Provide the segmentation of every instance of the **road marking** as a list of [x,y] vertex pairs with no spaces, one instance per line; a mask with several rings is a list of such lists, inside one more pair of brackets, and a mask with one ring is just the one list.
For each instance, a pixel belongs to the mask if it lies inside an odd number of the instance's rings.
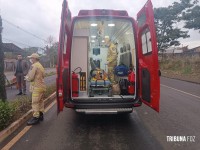
[[33,126],[26,126],[23,130],[10,141],[6,146],[1,149],[3,150],[9,150],[21,137]]
[[[21,139],[22,136],[30,130],[32,126],[26,126],[23,130],[14,137],[7,145],[2,148],[2,150],[9,150],[16,142],[17,144],[17,140],[18,142],[20,138]],[[53,107],[56,102],[57,101],[54,101],[43,111],[46,112],[51,108]]]
[[55,100],[43,111],[46,112],[51,108],[53,107],[56,102]]
[[170,87],[166,85],[160,84],[160,85],[174,90],[188,95],[195,97],[199,99],[200,99],[200,97],[196,95],[186,92],[182,91],[172,87]]

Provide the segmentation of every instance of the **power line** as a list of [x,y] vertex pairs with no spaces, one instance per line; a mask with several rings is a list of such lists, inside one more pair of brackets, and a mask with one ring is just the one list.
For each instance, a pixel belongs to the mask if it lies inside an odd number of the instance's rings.
[[13,23],[11,23],[11,22],[6,20],[2,18],[2,20],[13,26],[22,31],[33,36],[38,39],[43,40],[41,41],[47,42],[45,39],[41,38],[38,36],[30,32],[25,30],[22,28],[18,26]]
[[30,47],[34,47],[32,46],[30,46],[26,44],[12,40],[5,38],[1,38],[3,39],[11,42],[15,42],[15,43],[19,44]]
[[37,46],[32,46],[19,42],[5,38],[2,39],[9,41],[20,44],[27,46],[30,48],[32,47],[36,47],[42,49],[44,52],[45,49],[41,47]]

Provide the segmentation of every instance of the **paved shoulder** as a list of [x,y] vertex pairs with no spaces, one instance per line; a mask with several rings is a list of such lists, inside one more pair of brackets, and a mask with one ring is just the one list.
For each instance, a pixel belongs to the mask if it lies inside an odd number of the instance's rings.
[[129,115],[80,115],[76,114],[73,110],[69,109],[65,109],[58,117],[56,114],[56,106],[45,115],[45,121],[37,126],[32,127],[30,131],[26,133],[26,135],[11,149],[16,150],[26,149],[33,150],[45,149],[60,150],[73,150],[88,149],[99,150],[97,149],[106,150],[128,150],[133,149],[146,150],[146,148],[151,149],[163,149],[160,145],[144,126],[138,117],[137,113],[135,111]]
[[191,83],[186,81],[184,81],[173,79],[168,78],[164,77],[161,77],[161,86],[164,85],[180,90],[185,92],[190,93],[195,95],[200,96],[200,84]]

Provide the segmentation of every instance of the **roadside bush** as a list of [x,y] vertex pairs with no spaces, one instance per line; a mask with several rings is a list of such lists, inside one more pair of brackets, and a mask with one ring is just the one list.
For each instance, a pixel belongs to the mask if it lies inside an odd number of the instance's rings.
[[191,74],[192,72],[192,67],[188,66],[187,66],[183,68],[182,73],[185,74]]
[[9,103],[12,108],[14,113],[13,114],[12,122],[13,121],[17,119],[23,115],[25,113],[31,109],[31,97],[29,96],[21,96],[23,97],[19,97],[14,101],[12,101]]
[[[9,102],[2,102],[4,101],[0,100],[0,131],[4,129],[8,126],[13,122],[20,118],[23,115],[31,109],[31,95],[25,95],[27,96],[22,96],[18,97],[15,99]],[[51,94],[55,92],[56,88],[56,85],[54,84],[50,85],[48,85],[45,94],[44,98],[46,98],[51,95]]]
[[169,70],[177,72],[177,71],[184,74],[199,73],[200,71],[200,57],[198,56],[177,56],[175,57],[167,58],[160,61],[160,69],[167,70]]
[[51,76],[56,74],[56,72],[48,72],[50,73],[45,73],[45,77]]
[[52,94],[56,91],[56,84],[51,84],[53,85],[49,85],[47,88],[46,92],[44,94],[44,98],[46,98]]
[[13,115],[13,110],[9,104],[8,102],[3,102],[1,99],[0,102],[0,130],[1,130],[8,126],[11,121],[13,116],[12,113]]
[[193,68],[195,71],[195,72],[200,73],[200,56],[193,56],[191,62],[192,60]]

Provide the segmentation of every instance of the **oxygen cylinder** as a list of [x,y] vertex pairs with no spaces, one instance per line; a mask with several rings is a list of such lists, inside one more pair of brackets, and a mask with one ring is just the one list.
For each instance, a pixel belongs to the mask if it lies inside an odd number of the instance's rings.
[[133,71],[130,71],[128,77],[129,84],[128,89],[128,93],[130,94],[134,94],[135,90],[135,75]]
[[79,80],[78,76],[74,71],[72,74],[72,97],[78,97],[79,95]]

